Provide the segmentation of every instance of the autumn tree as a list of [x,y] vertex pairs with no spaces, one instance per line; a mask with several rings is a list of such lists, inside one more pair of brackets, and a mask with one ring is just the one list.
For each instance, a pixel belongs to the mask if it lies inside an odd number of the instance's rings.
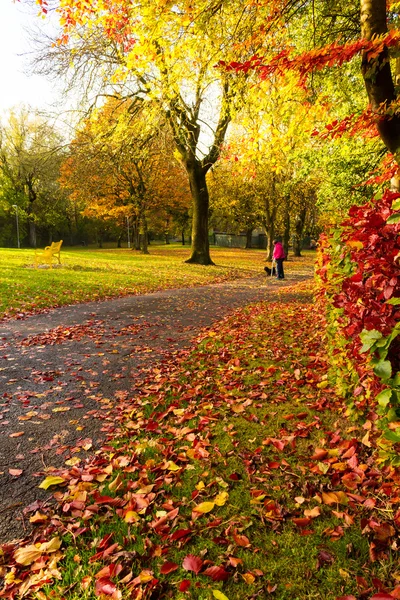
[[237,107],[243,103],[248,76],[216,68],[220,59],[239,58],[244,61],[257,50],[259,40],[252,37],[257,22],[261,23],[266,15],[261,14],[260,7],[247,5],[243,0],[236,0],[230,4],[199,1],[191,4],[184,0],[171,3],[163,0],[144,0],[134,3],[114,0],[105,3],[98,0],[88,3],[72,0],[65,2],[47,2],[43,0],[39,3],[45,8],[57,8],[63,30],[56,45],[47,54],[53,73],[64,76],[68,73],[79,80],[80,88],[85,80],[95,84],[97,90],[104,94],[116,89],[121,95],[153,99],[168,120],[181,161],[187,171],[193,201],[192,252],[188,262],[211,264],[208,239],[208,215],[209,201],[206,174],[217,159],[230,122]]
[[70,147],[70,154],[62,169],[62,182],[64,187],[70,190],[73,201],[79,201],[86,214],[104,221],[112,219],[119,221],[129,218],[139,246],[139,233],[142,252],[148,253],[147,237],[149,218],[155,217],[156,223],[160,217],[160,213],[165,215],[168,206],[177,207],[188,203],[189,191],[183,172],[171,150],[172,141],[165,122],[161,120],[153,104],[141,101],[133,102],[116,98],[108,100],[104,106],[98,109],[83,123]]

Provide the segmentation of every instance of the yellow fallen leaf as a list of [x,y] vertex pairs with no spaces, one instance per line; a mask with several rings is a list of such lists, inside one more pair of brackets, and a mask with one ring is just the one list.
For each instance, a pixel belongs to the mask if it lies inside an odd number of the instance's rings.
[[325,380],[326,381],[321,381],[321,382],[317,384],[317,388],[322,389],[324,389],[328,387],[329,383],[329,382]]
[[42,543],[26,546],[22,548],[18,548],[14,553],[14,558],[17,563],[22,565],[27,566],[31,564],[37,560],[42,554],[56,552],[60,548],[61,544],[60,538],[56,537],[48,542]]
[[246,574],[242,574],[242,576],[246,583],[249,584],[249,585],[254,583],[255,579],[254,575],[253,575],[250,573],[244,573]]
[[181,467],[180,467],[173,462],[174,461],[169,461],[167,465],[167,469],[170,471],[175,472],[179,470],[180,470]]
[[58,485],[62,483],[65,483],[65,481],[62,477],[56,476],[47,476],[41,483],[38,487],[42,489],[47,489],[51,486]]
[[304,510],[304,516],[306,517],[315,518],[321,515],[321,509],[317,506],[312,509],[308,509]]
[[229,600],[227,596],[220,591],[218,590],[212,590],[213,596],[218,600]]
[[81,461],[82,460],[78,457],[74,457],[70,459],[66,461],[65,460],[65,464],[69,466],[73,466],[78,465]]
[[221,506],[225,505],[229,497],[229,494],[225,491],[220,493],[215,497],[214,501],[217,506]]
[[205,487],[205,485],[203,481],[201,481],[196,485],[196,489],[199,491],[203,490]]
[[195,512],[199,512],[204,514],[210,512],[214,509],[215,503],[213,502],[204,502],[194,507]]
[[44,514],[37,511],[34,515],[30,517],[29,521],[32,523],[42,522],[47,520],[48,518],[48,516]]
[[153,572],[148,570],[143,570],[139,575],[140,581],[141,583],[145,583],[152,580],[153,578]]
[[137,512],[133,511],[127,511],[124,518],[125,522],[130,523],[134,523],[141,519],[140,518]]

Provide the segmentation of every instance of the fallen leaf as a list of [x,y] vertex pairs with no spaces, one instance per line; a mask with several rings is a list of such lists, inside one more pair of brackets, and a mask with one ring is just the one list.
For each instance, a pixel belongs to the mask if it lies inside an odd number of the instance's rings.
[[51,486],[58,485],[66,482],[65,481],[62,477],[56,476],[47,476],[41,483],[38,487],[42,489],[47,489]]
[[199,557],[189,554],[184,559],[182,565],[183,568],[188,571],[192,571],[196,574],[198,574],[203,565],[203,560]]

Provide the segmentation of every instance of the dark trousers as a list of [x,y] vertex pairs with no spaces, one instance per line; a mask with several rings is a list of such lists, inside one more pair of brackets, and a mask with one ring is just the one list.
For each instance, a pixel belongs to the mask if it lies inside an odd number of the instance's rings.
[[275,259],[276,265],[277,274],[277,278],[282,279],[284,278],[283,261],[283,259]]

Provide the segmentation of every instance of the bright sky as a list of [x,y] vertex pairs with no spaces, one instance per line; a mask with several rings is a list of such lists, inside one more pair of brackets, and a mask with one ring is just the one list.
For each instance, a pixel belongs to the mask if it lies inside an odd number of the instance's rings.
[[31,30],[44,25],[41,18],[37,16],[38,12],[36,8],[29,8],[21,2],[10,0],[0,0],[0,79],[1,83],[0,100],[0,114],[12,107],[22,104],[28,104],[33,107],[42,108],[47,108],[57,99],[54,90],[54,84],[41,77],[34,75],[29,75],[28,70],[29,59],[25,54],[31,51],[27,29]]

